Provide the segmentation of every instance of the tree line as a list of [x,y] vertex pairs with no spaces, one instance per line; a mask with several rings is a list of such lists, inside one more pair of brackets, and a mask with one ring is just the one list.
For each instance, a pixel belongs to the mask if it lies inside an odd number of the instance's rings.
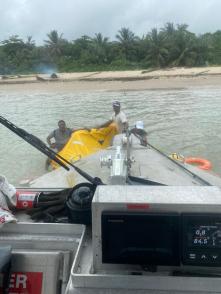
[[147,69],[171,67],[176,66],[196,66],[221,65],[221,29],[213,33],[206,33],[201,35],[197,35],[189,31],[186,24],[175,25],[172,23],[167,23],[163,28],[159,29],[154,28],[149,32],[141,37],[136,36],[129,28],[121,28],[116,35],[116,39],[113,41],[97,32],[93,38],[86,35],[72,41],[66,39],[54,29],[48,34],[42,45],[38,46],[30,35],[25,41],[17,35],[12,36],[7,39],[0,42],[0,74],[45,73],[49,67],[58,72],[88,71],[107,70]]

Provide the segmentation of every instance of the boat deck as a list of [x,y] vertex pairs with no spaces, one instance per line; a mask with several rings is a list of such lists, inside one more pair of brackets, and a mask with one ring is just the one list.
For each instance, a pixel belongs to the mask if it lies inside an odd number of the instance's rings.
[[[205,185],[208,181],[211,185],[220,186],[221,188],[221,177],[212,173],[201,170],[198,168],[185,163],[177,162],[150,147],[141,146],[135,137],[132,137],[133,141],[130,156],[134,161],[131,166],[130,173],[133,176],[139,177],[167,185],[176,186],[186,186]],[[72,167],[69,172],[61,168],[55,170],[46,174],[31,182],[30,186],[38,188],[59,188],[70,187],[81,182],[85,182],[85,179],[77,173],[76,173]],[[110,147],[75,162],[75,165],[94,177],[100,177],[105,184],[110,184],[110,170],[106,167],[101,167],[100,158],[110,156],[110,154],[113,158],[116,151],[115,145]]]

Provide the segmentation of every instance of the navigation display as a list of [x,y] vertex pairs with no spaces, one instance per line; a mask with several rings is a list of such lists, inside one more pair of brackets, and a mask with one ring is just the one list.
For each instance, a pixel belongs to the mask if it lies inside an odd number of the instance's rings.
[[221,214],[203,213],[182,213],[182,244],[183,251],[182,256],[182,260],[184,264],[203,266],[221,266]]
[[152,214],[138,212],[112,211],[106,211],[102,213],[102,262],[105,263],[140,264],[151,265],[180,265],[180,231],[179,233],[180,224],[179,220],[180,218],[179,214],[171,213]]
[[195,225],[189,226],[188,231],[188,246],[210,248],[221,248],[221,224],[217,224],[213,225]]

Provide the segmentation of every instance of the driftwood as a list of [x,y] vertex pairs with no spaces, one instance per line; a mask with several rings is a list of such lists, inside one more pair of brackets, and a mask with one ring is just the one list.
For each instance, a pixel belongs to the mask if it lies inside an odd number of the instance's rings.
[[43,78],[37,75],[36,74],[36,79],[39,81],[45,81],[47,80]]

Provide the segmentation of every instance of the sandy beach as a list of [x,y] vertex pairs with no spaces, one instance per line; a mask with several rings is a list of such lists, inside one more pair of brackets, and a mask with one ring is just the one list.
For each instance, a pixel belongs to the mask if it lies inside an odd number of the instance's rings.
[[175,68],[147,71],[143,70],[135,71],[119,71],[68,73],[57,73],[57,78],[51,78],[50,74],[29,75],[7,76],[0,76],[0,90],[7,90],[7,89],[19,91],[40,90],[55,91],[89,91],[94,90],[111,91],[138,90],[153,89],[176,88],[182,88],[198,86],[217,86],[221,84],[221,67],[201,67],[199,68]]

